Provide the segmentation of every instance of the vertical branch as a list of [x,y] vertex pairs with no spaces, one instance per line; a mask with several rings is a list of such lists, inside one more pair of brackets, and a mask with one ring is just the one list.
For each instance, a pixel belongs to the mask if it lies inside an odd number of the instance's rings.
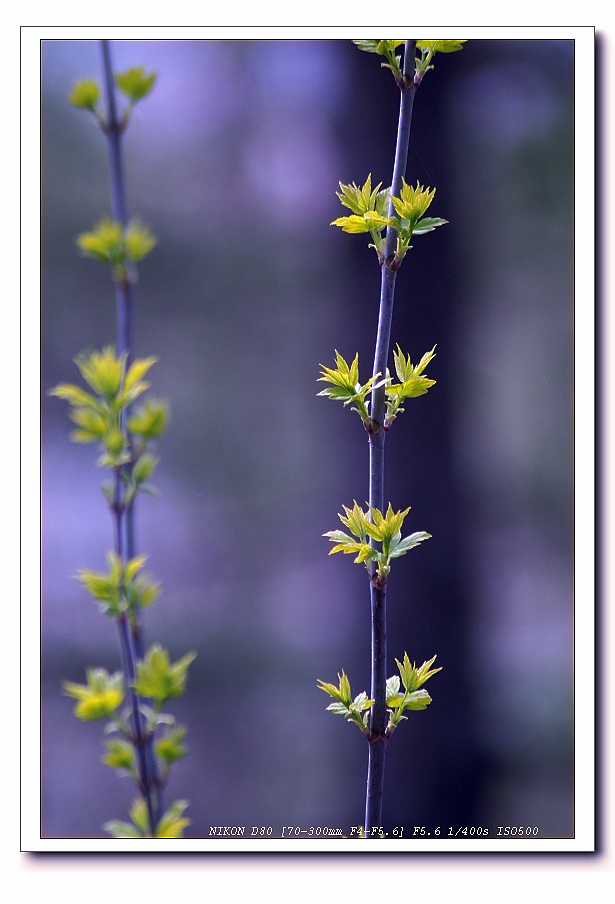
[[[365,820],[365,834],[369,835],[381,825],[385,758],[387,642],[386,633],[386,581],[378,580],[376,573],[376,564],[372,562],[370,594],[371,614],[371,696],[375,702],[370,712],[369,752]],[[395,254],[397,239],[397,232],[390,225],[387,229],[384,260],[381,266],[381,288],[378,327],[374,360],[373,375],[383,378],[386,373],[390,341],[396,277]],[[414,76],[415,41],[405,41],[403,75],[399,82],[401,95],[396,147],[390,196],[399,195],[406,170],[411,123],[416,87]],[[384,512],[384,455],[386,434],[382,428],[385,411],[385,387],[375,380],[376,388],[372,391],[371,412],[369,491],[369,505]],[[390,200],[388,216],[393,216],[394,208]]]
[[[113,219],[125,227],[128,221],[127,204],[121,138],[125,124],[118,116],[114,79],[109,40],[102,40],[101,44],[107,113],[104,126],[108,149],[110,194]],[[133,310],[132,287],[129,277],[125,276],[115,281],[117,336],[117,355],[127,354],[127,367],[131,358],[133,342]],[[123,521],[123,528],[127,558],[132,558],[135,554],[135,539],[134,506],[130,505],[125,513]],[[134,630],[136,643],[139,648],[139,658],[143,655],[141,630],[138,624]]]
[[109,148],[110,182],[112,201],[112,210],[114,219],[125,225],[127,220],[126,196],[120,136],[123,129],[123,125],[118,117],[109,40],[102,40],[101,45],[103,60],[103,70],[107,103],[107,114],[106,123]]
[[[151,830],[153,836],[160,814],[160,793],[158,779],[150,741],[148,742],[144,733],[143,720],[139,707],[139,699],[134,689],[136,674],[135,656],[130,631],[128,615],[124,611],[117,619],[124,673],[128,690],[133,723],[134,743],[137,759],[140,788],[146,803]],[[116,554],[123,562],[126,558],[123,543],[122,519],[123,510],[121,476],[120,468],[115,470],[115,498],[113,507],[114,517],[114,542]]]
[[[397,269],[393,262],[398,234],[390,225],[386,231],[385,259],[381,269],[381,287],[377,337],[374,358],[373,374],[385,376],[389,349],[396,278]],[[408,150],[414,100],[417,86],[412,75],[413,71],[416,41],[405,41],[403,77],[404,83],[401,92],[396,148],[391,187],[391,196],[399,196],[407,165]],[[385,386],[379,386],[372,393],[371,415],[375,430],[379,430],[384,420],[385,400]],[[389,205],[388,216],[392,217],[395,212],[391,199]]]
[[[128,221],[127,202],[121,141],[124,124],[118,117],[109,39],[101,41],[105,90],[107,104],[107,114],[105,124],[105,133],[107,140],[109,164],[109,178],[113,219],[125,227]],[[129,279],[116,281],[118,356],[125,352],[130,355],[132,347],[132,294]]]
[[[151,738],[146,737],[143,727],[143,718],[139,709],[139,700],[132,687],[136,676],[136,660],[144,658],[143,631],[136,611],[129,621],[125,614],[118,619],[121,646],[126,678],[129,685],[141,789],[146,801],[152,834],[154,834],[160,812],[160,786]],[[126,123],[118,117],[110,41],[102,39],[101,44],[107,112],[104,124],[104,132],[107,139],[112,217],[125,228],[128,222],[126,193],[121,138]],[[115,524],[116,552],[124,562],[135,557],[134,500],[127,504],[123,500],[122,474],[118,468],[115,478]],[[117,354],[126,356],[126,369],[130,364],[133,340],[132,286],[129,273],[115,280],[117,327]],[[126,412],[123,412],[120,427],[126,432]]]
[[117,622],[120,635],[124,670],[130,700],[130,704],[133,717],[134,743],[138,767],[140,789],[146,803],[151,831],[153,836],[159,820],[160,812],[159,790],[157,780],[152,774],[151,765],[152,761],[148,754],[148,746],[143,729],[142,719],[139,707],[139,699],[134,689],[134,684],[136,676],[134,658],[130,655],[131,643],[127,614],[123,613],[118,617]]

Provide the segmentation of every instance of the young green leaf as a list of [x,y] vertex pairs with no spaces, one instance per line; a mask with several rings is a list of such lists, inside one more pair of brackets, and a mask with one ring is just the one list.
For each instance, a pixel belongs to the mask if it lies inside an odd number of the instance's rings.
[[76,107],[80,109],[88,110],[93,113],[96,113],[96,109],[100,98],[100,88],[97,82],[91,79],[85,79],[76,83],[73,87],[68,97],[69,102]]
[[190,819],[183,817],[183,813],[188,806],[188,801],[179,800],[174,802],[164,814],[158,823],[155,835],[156,838],[179,838],[183,837],[183,829],[192,823]]
[[468,43],[466,39],[462,40],[417,40],[416,44],[417,48],[433,53],[437,52],[444,53],[450,53],[462,50],[463,48],[463,44]]
[[184,692],[187,679],[187,671],[190,664],[196,657],[196,653],[188,653],[174,664],[170,662],[168,652],[158,644],[154,644],[147,652],[144,660],[137,663],[137,675],[135,683],[135,691],[140,696],[153,699],[158,706],[167,700],[180,695]]
[[336,368],[332,369],[320,364],[322,376],[317,380],[333,384],[322,391],[318,395],[341,401],[346,405],[354,403],[352,410],[359,414],[365,425],[370,422],[368,394],[375,388],[385,382],[375,383],[379,376],[371,377],[363,386],[359,381],[358,352],[350,365],[346,361],[336,350]]
[[73,422],[77,425],[78,429],[72,431],[70,435],[73,441],[82,443],[103,442],[108,430],[108,420],[98,411],[90,407],[85,408],[81,407],[74,407],[71,411],[69,416]]
[[405,410],[401,407],[401,402],[407,398],[414,398],[423,395],[434,385],[436,381],[423,376],[423,372],[435,355],[435,346],[431,351],[424,354],[418,365],[413,365],[409,354],[406,358],[398,345],[394,354],[395,370],[400,383],[396,384],[389,382],[385,390],[387,397],[385,426],[389,428],[396,416]]
[[117,73],[115,76],[116,83],[119,89],[133,104],[147,96],[152,90],[156,77],[156,73],[146,73],[144,67],[133,67],[122,73]]
[[419,220],[413,228],[412,235],[421,235],[434,230],[436,227],[447,224],[450,221],[440,218],[427,218],[427,217]]
[[119,222],[104,217],[92,231],[80,234],[77,238],[77,244],[84,254],[111,266],[115,278],[121,281],[126,280],[134,283],[135,277],[134,265],[144,258],[156,244],[157,240],[148,228],[136,220],[131,220],[125,227]]
[[422,531],[414,533],[403,539],[398,539],[393,538],[390,545],[389,554],[390,559],[396,558],[405,554],[410,550],[424,541],[431,538],[432,535]]
[[397,81],[402,79],[401,62],[401,57],[395,53],[398,46],[404,44],[404,40],[386,40],[370,39],[368,40],[355,40],[354,43],[358,46],[360,50],[385,56],[388,62],[380,64],[382,67],[391,69]]
[[110,675],[105,669],[97,668],[86,671],[87,684],[83,685],[67,681],[63,682],[65,693],[78,701],[73,713],[81,720],[88,721],[112,717],[124,699],[123,675],[119,672]]
[[450,53],[462,50],[466,40],[425,40],[421,39],[416,41],[416,46],[422,57],[416,59],[415,84],[419,85],[427,71],[434,68],[431,61],[437,52],[446,53]]
[[132,744],[127,741],[120,739],[110,739],[105,742],[107,751],[102,761],[113,768],[129,774],[134,777],[137,777],[135,750]]
[[121,560],[114,551],[110,551],[107,556],[108,572],[96,572],[85,569],[81,569],[77,574],[78,579],[99,603],[102,612],[110,617],[115,618],[128,609],[128,604],[123,586],[123,568]]
[[123,380],[126,360],[126,354],[116,356],[113,346],[107,346],[100,352],[93,352],[79,355],[75,360],[83,378],[93,391],[100,395],[109,404],[114,403],[118,395]]
[[402,663],[396,660],[402,682],[405,688],[407,693],[411,693],[421,687],[428,679],[441,670],[441,667],[436,669],[430,669],[435,661],[436,655],[430,660],[425,662],[417,669],[415,663],[411,664],[407,653],[404,653],[404,659]]
[[155,744],[156,755],[164,762],[167,767],[183,758],[187,754],[187,749],[183,741],[186,734],[186,728],[182,726],[177,726],[176,728],[167,732],[167,734],[157,740]]
[[[402,540],[401,529],[404,520],[411,508],[394,512],[390,503],[384,516],[378,509],[369,507],[365,513],[355,501],[352,510],[343,505],[345,515],[338,515],[343,524],[348,528],[352,536],[340,530],[326,532],[323,536],[327,537],[335,545],[330,554],[341,552],[345,554],[358,553],[354,563],[364,563],[369,573],[371,561],[377,564],[376,571],[380,578],[385,579],[389,572],[391,559],[399,557],[432,536],[425,532],[416,532]],[[382,546],[379,550],[369,543],[368,537]]]
[[124,255],[123,232],[121,223],[114,221],[109,218],[103,218],[92,231],[79,234],[77,238],[77,245],[85,255],[117,267],[122,262]]
[[138,828],[132,824],[121,820],[109,820],[103,826],[104,830],[110,835],[115,838],[140,838],[144,837]]
[[147,399],[139,409],[131,414],[127,422],[127,426],[130,433],[135,436],[139,436],[145,442],[156,439],[163,433],[166,428],[168,420],[168,407],[166,403]]
[[107,558],[109,570],[101,573],[83,569],[78,572],[77,577],[99,603],[102,612],[114,619],[127,610],[132,617],[139,608],[144,608],[152,604],[160,593],[160,585],[140,574],[147,557],[138,556],[124,563],[114,551],[109,551]]
[[334,698],[335,702],[327,706],[327,710],[342,716],[358,725],[362,732],[367,733],[366,720],[367,716],[362,714],[366,713],[375,701],[369,698],[365,692],[360,693],[353,701],[349,681],[343,669],[341,675],[338,672],[339,687],[320,680],[317,683],[320,689]]
[[389,189],[380,191],[381,182],[372,190],[371,173],[361,188],[354,183],[347,185],[340,183],[341,192],[336,193],[341,203],[352,211],[352,215],[338,218],[330,224],[341,227],[343,231],[353,234],[369,233],[372,238],[373,246],[381,258],[383,250],[383,230],[393,222],[388,218],[389,195]]
[[436,189],[423,188],[417,180],[416,188],[410,187],[402,177],[402,186],[399,198],[394,196],[392,198],[393,206],[401,219],[407,221],[410,234],[418,221],[424,214],[432,202]]
[[124,246],[126,258],[133,263],[136,263],[143,259],[153,248],[157,243],[157,239],[148,228],[136,220],[131,220],[124,233]]
[[351,699],[350,683],[343,669],[341,675],[338,672],[338,686],[325,682],[319,679],[317,683],[320,689],[339,702],[349,706]]

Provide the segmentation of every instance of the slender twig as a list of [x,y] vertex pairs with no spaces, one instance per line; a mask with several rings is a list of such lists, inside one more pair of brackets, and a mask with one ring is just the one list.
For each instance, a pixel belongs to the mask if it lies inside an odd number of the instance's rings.
[[[154,834],[161,810],[160,785],[151,737],[144,732],[142,715],[139,709],[139,699],[132,686],[136,676],[136,660],[144,658],[143,632],[137,612],[129,620],[124,613],[118,620],[119,632],[126,677],[129,687],[141,788],[147,805],[151,829]],[[109,164],[109,179],[113,219],[126,227],[128,219],[121,138],[125,123],[118,118],[110,44],[109,40],[101,40],[107,113],[103,128],[107,140]],[[123,502],[122,474],[118,468],[115,478],[115,534],[116,552],[124,562],[135,556],[134,499],[128,505]],[[126,367],[130,364],[133,337],[132,286],[129,275],[115,281],[117,324],[117,353],[126,355]],[[124,411],[122,417],[122,428],[126,431]]]
[[[373,562],[371,574],[371,696],[375,702],[370,712],[369,735],[369,752],[365,820],[365,832],[368,836],[381,825],[386,743],[385,733],[387,716],[386,703],[387,642],[386,633],[386,582],[379,580]],[[385,253],[381,268],[381,288],[378,327],[373,370],[374,377],[385,375],[389,350],[396,276],[395,255],[397,232],[391,227],[387,227]],[[414,78],[415,41],[406,41],[404,51],[403,78],[400,82],[401,96],[396,148],[390,196],[398,196],[406,170],[413,105],[416,89]],[[383,428],[385,409],[385,388],[376,378],[371,400],[369,505],[384,512],[384,451],[386,434]],[[392,200],[389,206],[389,218],[394,215]]]
[[[107,113],[104,125],[104,131],[107,139],[109,166],[109,179],[112,213],[113,219],[125,227],[128,221],[127,204],[121,137],[125,126],[118,116],[115,87],[109,40],[102,39],[101,44]],[[132,352],[133,340],[133,309],[132,286],[128,278],[116,279],[117,355],[126,354],[129,365]],[[126,552],[128,558],[132,558],[135,553],[134,507],[130,505],[124,519],[124,525]]]
[[[114,220],[126,226],[128,221],[127,208],[127,195],[125,185],[121,138],[124,126],[118,116],[110,46],[109,40],[101,40],[107,112],[104,129],[108,144],[109,174],[112,214]],[[118,355],[125,353],[130,355],[132,346],[132,298],[131,285],[128,280],[118,280],[116,284]]]
[[[139,699],[134,689],[136,674],[135,658],[131,636],[128,616],[124,611],[117,619],[124,672],[128,689],[133,726],[134,742],[137,758],[140,787],[146,802],[152,835],[154,834],[160,813],[160,789],[151,748],[151,739],[148,743],[143,724],[143,718],[139,708]],[[122,517],[123,513],[121,472],[118,467],[115,474],[115,485],[114,522],[115,552],[121,560],[125,561],[125,551],[123,545]]]

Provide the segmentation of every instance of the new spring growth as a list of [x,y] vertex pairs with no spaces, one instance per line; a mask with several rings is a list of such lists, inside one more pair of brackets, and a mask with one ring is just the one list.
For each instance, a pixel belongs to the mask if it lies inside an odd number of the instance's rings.
[[[73,714],[82,721],[109,720],[103,732],[110,738],[105,740],[106,752],[102,761],[123,776],[129,776],[139,784],[140,779],[137,761],[137,750],[140,744],[152,740],[160,789],[166,784],[172,766],[188,753],[184,742],[186,727],[175,724],[175,719],[171,714],[162,712],[162,706],[168,700],[184,693],[187,680],[187,669],[197,654],[190,652],[173,664],[166,650],[155,644],[150,647],[142,661],[138,661],[136,678],[132,684],[133,692],[140,698],[139,709],[144,721],[144,729],[141,741],[135,736],[130,705],[122,708],[126,695],[122,672],[110,674],[103,668],[87,669],[86,684],[65,681],[63,685],[65,693],[77,701]],[[190,821],[180,817],[188,803],[179,800],[159,819],[154,837],[180,837],[183,829]],[[139,832],[135,834],[134,827],[129,833],[126,822],[112,821],[106,824],[105,829],[116,837],[151,837],[148,818],[141,821],[140,815],[147,812],[146,801],[139,799],[137,806],[137,820],[131,809],[131,818]]]
[[[389,189],[380,190],[381,183],[372,191],[371,186],[371,173],[361,188],[354,183],[347,185],[340,183],[341,192],[336,193],[342,204],[352,211],[352,215],[338,218],[330,224],[341,228],[345,232],[353,234],[369,233],[372,239],[369,246],[375,249],[381,266],[385,263],[386,228],[390,226],[397,232],[396,250],[392,261],[387,264],[392,269],[398,269],[407,252],[411,248],[410,241],[413,235],[421,235],[449,222],[439,217],[423,217],[434,198],[436,189],[425,188],[418,183],[414,188],[403,179],[399,197],[391,197]],[[389,200],[391,199],[397,216],[388,217]]]
[[[407,719],[403,712],[424,710],[433,701],[427,691],[421,688],[424,683],[441,669],[430,669],[437,656],[423,663],[417,670],[416,664],[411,664],[406,651],[402,662],[396,659],[399,673],[386,680],[386,705],[389,717],[384,737],[388,739],[401,721]],[[328,710],[357,725],[368,740],[372,740],[368,724],[369,712],[375,701],[367,696],[367,692],[362,692],[353,699],[349,680],[343,670],[340,676],[338,672],[338,686],[318,679],[317,686],[336,701],[326,706]]]
[[[120,130],[124,129],[128,122],[134,106],[151,92],[156,79],[156,73],[147,73],[143,67],[132,67],[123,73],[115,73],[115,82],[117,87],[126,100],[126,105],[120,121]],[[90,79],[83,79],[74,85],[68,97],[70,103],[77,108],[90,112],[104,131],[108,130],[109,126],[100,108],[101,89],[97,81]]]
[[124,700],[124,695],[123,675],[119,672],[110,675],[104,668],[87,669],[86,676],[87,683],[84,685],[66,681],[62,684],[66,694],[78,701],[74,711],[75,716],[84,721],[89,721],[112,717]]
[[[70,406],[70,417],[77,428],[71,432],[71,440],[80,443],[99,443],[103,451],[97,463],[102,467],[121,468],[125,485],[124,504],[130,504],[138,492],[152,492],[148,482],[158,460],[149,452],[150,446],[165,430],[169,418],[166,402],[148,399],[134,409],[130,406],[149,389],[150,384],[143,379],[157,359],[153,357],[137,360],[127,366],[127,354],[117,355],[113,347],[109,346],[100,352],[96,351],[78,356],[75,361],[90,392],[75,384],[63,383],[51,390],[50,394],[66,400]],[[131,410],[124,427],[124,419],[129,406]]]
[[336,350],[336,369],[328,368],[321,364],[322,376],[317,380],[333,384],[322,391],[318,395],[341,401],[344,405],[353,404],[352,410],[359,414],[366,428],[370,426],[369,403],[367,396],[375,388],[384,384],[384,380],[377,381],[380,375],[370,378],[364,385],[359,382],[358,352],[350,366],[346,361]]
[[386,398],[385,419],[381,429],[387,431],[398,414],[406,410],[400,405],[405,399],[418,397],[427,393],[436,381],[425,376],[423,372],[435,356],[435,346],[431,351],[424,354],[417,365],[413,365],[409,354],[405,356],[398,344],[394,354],[395,371],[399,382],[395,384],[387,368],[386,378],[379,380],[380,375],[371,378],[364,384],[360,383],[358,353],[350,364],[336,351],[336,368],[329,368],[321,364],[322,376],[317,380],[333,384],[317,394],[343,402],[344,406],[352,404],[351,410],[359,414],[367,431],[372,434],[375,430],[370,414],[370,395],[373,389],[384,385]]
[[165,702],[184,693],[188,669],[196,654],[190,652],[174,663],[158,643],[145,650],[140,613],[157,599],[161,588],[143,572],[147,556],[134,554],[133,506],[137,493],[154,492],[149,482],[158,462],[151,448],[165,429],[168,417],[166,404],[143,396],[150,385],[145,379],[156,358],[131,359],[132,284],[137,280],[137,266],[156,244],[156,237],[140,221],[127,218],[121,139],[136,104],[150,94],[157,76],[138,66],[113,74],[108,40],[101,41],[106,105],[98,82],[87,78],[74,85],[69,100],[74,106],[91,114],[108,141],[112,216],[101,219],[93,229],[78,236],[77,243],[83,254],[108,265],[116,285],[118,352],[112,347],[79,356],[76,361],[87,388],[69,383],[58,385],[51,393],[69,402],[74,442],[99,444],[102,452],[97,464],[111,470],[111,480],[102,487],[113,520],[114,548],[107,554],[107,571],[80,570],[77,577],[98,603],[103,613],[117,622],[124,672],[110,675],[103,669],[89,670],[86,685],[64,682],[65,692],[77,700],[75,715],[84,720],[107,718],[104,763],[135,782],[139,793],[130,810],[131,823],[112,819],[104,827],[113,837],[140,838],[144,837],[179,838],[190,821],[183,816],[188,802],[179,800],[163,812],[162,797],[172,765],[186,755],[185,728],[175,724],[175,717],[161,710]]
[[116,282],[134,284],[137,279],[136,265],[153,249],[157,241],[149,229],[134,218],[125,226],[109,218],[103,218],[92,231],[80,234],[77,238],[77,244],[85,256],[95,259],[107,264],[111,267],[113,277]]
[[[375,563],[375,570],[380,586],[384,586],[391,567],[391,560],[399,557],[432,536],[424,531],[416,532],[402,539],[401,530],[404,520],[410,509],[394,512],[390,503],[385,514],[369,505],[366,512],[355,501],[352,510],[343,505],[345,513],[338,516],[343,525],[349,530],[350,534],[340,530],[329,531],[324,534],[334,545],[329,554],[340,552],[347,554],[356,554],[355,563],[364,563],[371,577],[371,563]],[[370,539],[379,545],[380,549],[370,543]]]
[[[404,44],[404,40],[389,40],[369,39],[353,41],[362,50],[384,56],[387,62],[380,63],[382,67],[390,69],[395,77],[396,82],[401,89],[407,88],[410,84],[403,75],[401,56],[396,54],[397,48]],[[435,68],[430,63],[437,52],[450,53],[462,50],[466,40],[416,40],[416,48],[422,55],[415,58],[415,73],[413,81],[417,88],[428,70]]]
[[[129,812],[132,822],[129,823],[121,820],[112,820],[106,823],[104,827],[109,834],[116,838],[143,838],[152,837],[149,827],[149,822],[147,808],[144,800],[139,798],[135,800]],[[180,800],[174,802],[163,815],[160,820],[154,837],[159,838],[182,838],[184,828],[190,824],[191,820],[182,816],[189,802]]]
[[126,612],[132,624],[134,623],[137,613],[153,604],[160,594],[161,590],[160,585],[141,573],[147,559],[143,554],[124,562],[116,552],[110,550],[107,555],[108,572],[96,572],[86,569],[81,569],[76,576],[80,582],[98,602],[101,612],[111,618],[116,618]]

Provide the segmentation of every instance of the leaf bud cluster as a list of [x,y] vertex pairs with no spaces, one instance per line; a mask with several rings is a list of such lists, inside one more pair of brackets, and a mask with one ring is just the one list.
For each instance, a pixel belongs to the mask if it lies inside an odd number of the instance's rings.
[[340,552],[347,554],[356,554],[355,563],[364,563],[370,576],[374,568],[382,586],[385,582],[390,571],[392,559],[400,557],[425,540],[430,539],[431,535],[423,531],[416,532],[402,539],[401,530],[404,520],[410,509],[394,512],[390,503],[384,515],[380,510],[369,506],[365,512],[355,501],[352,510],[343,505],[345,515],[339,514],[339,518],[350,534],[340,530],[329,531],[324,534],[334,545],[329,554]]
[[396,53],[398,47],[404,44],[405,40],[389,40],[368,39],[353,41],[364,52],[374,53],[385,57],[386,62],[381,63],[382,68],[387,68],[391,70],[399,87],[406,90],[412,83],[417,87],[428,70],[434,68],[431,62],[436,53],[450,53],[462,50],[466,40],[416,40],[416,50],[420,52],[420,57],[415,57],[415,72],[413,80],[409,81],[403,74],[401,56]]
[[[403,178],[399,197],[392,196],[389,189],[380,190],[381,182],[372,192],[371,185],[371,173],[363,186],[359,187],[354,183],[347,185],[340,183],[341,191],[336,194],[343,205],[352,211],[351,216],[346,216],[335,219],[330,225],[338,226],[345,232],[353,234],[369,233],[372,239],[369,246],[375,249],[381,266],[385,264],[393,270],[397,270],[411,246],[410,242],[413,235],[421,235],[449,222],[440,217],[423,217],[434,198],[436,189],[423,188],[418,181],[416,187],[409,186]],[[385,261],[386,229],[390,227],[396,231],[397,237],[396,249],[392,261]],[[397,213],[397,217],[393,216],[393,210]]]
[[[125,99],[126,105],[119,124],[120,129],[125,128],[135,105],[150,93],[157,77],[155,72],[147,73],[144,67],[132,67],[124,72],[115,74],[115,84]],[[101,89],[97,81],[90,79],[82,79],[74,84],[68,96],[69,102],[78,109],[84,110],[93,114],[103,131],[107,131],[111,126],[106,120],[100,106],[101,94]]]
[[92,231],[80,234],[76,241],[84,255],[107,264],[111,267],[113,277],[117,282],[134,283],[137,278],[136,264],[142,260],[153,249],[157,241],[149,229],[134,218],[125,226],[109,218],[103,218]]
[[[411,664],[407,653],[405,651],[403,661],[396,660],[399,674],[392,676],[386,681],[386,703],[389,719],[384,737],[388,739],[401,721],[406,719],[405,711],[423,711],[432,702],[432,698],[421,686],[431,677],[441,670],[441,668],[432,669],[436,656],[425,662],[417,669],[415,662]],[[339,715],[358,726],[368,741],[375,740],[371,736],[369,724],[369,711],[375,702],[364,691],[353,699],[349,680],[343,669],[340,676],[338,672],[338,686],[318,679],[318,687],[335,700],[327,706],[327,710]]]
[[393,355],[396,374],[399,382],[395,384],[388,370],[384,378],[380,380],[380,374],[375,375],[364,384],[360,383],[358,352],[350,365],[336,349],[336,368],[331,368],[321,365],[321,375],[317,380],[331,384],[317,395],[344,402],[344,406],[352,405],[351,410],[359,414],[366,429],[372,434],[380,428],[371,420],[369,395],[376,389],[384,387],[386,402],[385,420],[382,426],[385,431],[389,429],[396,416],[405,410],[400,404],[406,399],[418,397],[425,394],[437,382],[424,375],[424,371],[435,355],[435,346],[428,352],[424,354],[417,365],[413,365],[409,353],[406,357],[398,345]]

